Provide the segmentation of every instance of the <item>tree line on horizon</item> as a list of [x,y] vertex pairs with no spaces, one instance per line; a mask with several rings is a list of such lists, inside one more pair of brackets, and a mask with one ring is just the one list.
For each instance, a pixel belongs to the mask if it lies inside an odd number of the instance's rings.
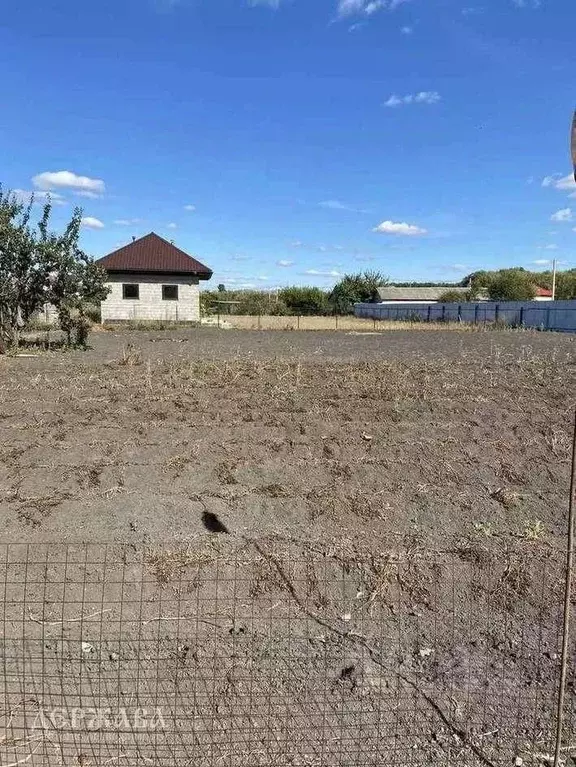
[[[201,296],[203,313],[211,313],[253,315],[340,315],[353,313],[354,303],[379,301],[378,289],[382,287],[441,287],[446,289],[439,299],[442,302],[465,302],[485,298],[491,300],[533,300],[538,288],[552,289],[553,271],[533,272],[520,267],[499,270],[480,270],[467,275],[459,283],[433,282],[391,282],[382,272],[370,271],[346,275],[329,290],[311,286],[292,286],[273,291],[241,289],[228,290],[224,284],[219,284],[217,290],[203,290]],[[556,299],[576,299],[576,268],[557,272],[556,279]],[[464,293],[454,288],[468,288]]]

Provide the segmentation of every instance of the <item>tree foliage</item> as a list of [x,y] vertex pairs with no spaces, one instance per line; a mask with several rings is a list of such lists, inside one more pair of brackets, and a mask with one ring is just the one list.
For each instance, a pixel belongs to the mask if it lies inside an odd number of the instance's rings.
[[453,290],[448,289],[437,298],[440,303],[461,303],[466,302],[471,300],[471,295],[469,291],[463,292],[457,290],[451,289]]
[[371,271],[369,270],[362,273],[346,275],[335,285],[329,297],[329,302],[335,314],[347,314],[352,312],[355,303],[366,302],[373,302],[378,300],[378,288],[388,284],[388,280],[384,275],[377,271]]
[[502,270],[491,280],[487,286],[488,294],[492,300],[517,301],[532,300],[536,293],[536,287],[529,272],[519,269],[509,269],[507,270]]
[[27,205],[20,203],[15,196],[0,189],[0,338],[10,346],[18,345],[21,329],[47,303],[54,305],[69,344],[85,345],[89,324],[85,312],[86,302],[99,302],[106,297],[108,290],[105,286],[105,273],[78,247],[82,211],[77,208],[62,235],[49,230],[51,207],[49,202],[44,204],[39,222],[35,226],[31,220],[33,200]]
[[223,291],[203,290],[200,295],[201,309],[203,315],[212,315],[218,312],[222,314],[253,315],[285,315],[289,313],[285,304],[277,293],[273,291],[243,290],[227,290]]
[[[498,295],[499,300],[528,300],[524,298],[507,299],[502,296],[507,295],[521,296],[529,295],[530,299],[534,297],[536,287],[551,289],[553,278],[551,268],[541,272],[528,271],[521,267],[511,269],[492,271],[480,270],[466,276],[460,284],[466,287],[470,286],[474,297],[481,293],[486,293],[491,297]],[[556,300],[568,300],[576,298],[576,269],[571,269],[564,271],[558,271],[556,282]],[[526,283],[530,283],[533,287],[531,292],[526,289]],[[496,287],[490,287],[496,282]]]
[[287,307],[289,314],[294,315],[322,315],[327,313],[328,309],[328,296],[326,292],[317,287],[288,287],[279,291],[279,298]]
[[[576,268],[559,273],[557,276],[556,285],[556,298],[559,300],[567,300],[576,299]],[[550,285],[546,286],[551,288],[552,276],[550,273]]]

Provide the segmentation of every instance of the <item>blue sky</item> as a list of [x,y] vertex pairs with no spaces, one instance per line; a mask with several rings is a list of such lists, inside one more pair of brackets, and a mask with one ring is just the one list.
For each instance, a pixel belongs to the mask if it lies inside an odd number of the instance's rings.
[[63,223],[76,203],[84,207],[83,245],[94,256],[104,255],[131,238],[155,230],[214,268],[214,285],[271,287],[288,284],[332,285],[340,273],[377,268],[396,280],[457,280],[471,269],[518,265],[542,269],[551,258],[576,267],[576,186],[570,178],[569,125],[576,99],[575,56],[576,5],[573,0],[101,0],[97,4],[66,0],[21,0],[3,7],[0,23],[0,181],[23,196],[33,190],[54,195],[56,224]]

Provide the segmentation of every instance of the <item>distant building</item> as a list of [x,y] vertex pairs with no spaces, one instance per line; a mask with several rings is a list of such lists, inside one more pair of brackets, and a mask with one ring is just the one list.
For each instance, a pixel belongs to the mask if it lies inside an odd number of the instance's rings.
[[383,286],[378,289],[379,303],[386,304],[427,304],[438,303],[440,297],[447,291],[461,293],[463,301],[470,288],[462,287],[405,287]]
[[536,301],[552,301],[553,299],[552,295],[552,291],[548,289],[535,286],[535,291],[536,291],[534,299]]
[[210,280],[213,271],[169,242],[153,232],[99,259],[96,263],[106,270],[108,277],[107,284],[112,290],[101,305],[102,322],[127,321],[200,321],[199,280]]

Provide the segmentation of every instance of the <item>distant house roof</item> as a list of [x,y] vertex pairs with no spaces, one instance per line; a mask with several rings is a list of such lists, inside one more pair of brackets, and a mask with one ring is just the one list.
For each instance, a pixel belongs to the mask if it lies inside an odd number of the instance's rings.
[[392,287],[385,286],[378,288],[379,301],[437,301],[446,291],[457,292],[464,294],[468,291],[468,288],[462,287]]
[[166,240],[154,233],[144,236],[98,260],[97,264],[110,272],[139,272],[165,274],[192,274],[201,279],[210,279],[213,271]]
[[535,295],[539,297],[552,297],[552,290],[544,288],[537,286],[535,286],[535,291],[536,291]]

